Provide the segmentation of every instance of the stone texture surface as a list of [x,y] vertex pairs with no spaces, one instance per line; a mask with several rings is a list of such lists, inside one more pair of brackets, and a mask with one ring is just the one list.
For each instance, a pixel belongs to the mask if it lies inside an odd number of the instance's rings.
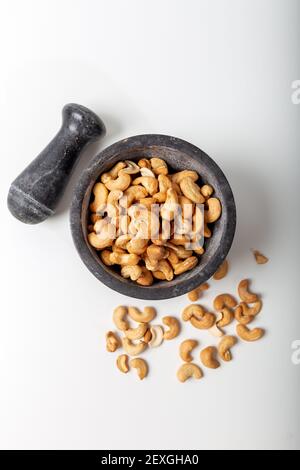
[[24,223],[31,224],[40,223],[53,214],[63,194],[81,152],[86,145],[102,136],[105,132],[104,125],[98,116],[88,109],[78,104],[67,104],[62,111],[63,120],[61,128],[55,137],[31,164],[15,179],[10,188],[8,196],[8,208],[15,217]]
[[[233,241],[236,224],[236,211],[234,199],[230,186],[225,176],[217,164],[206,154],[198,148],[191,144],[178,138],[162,135],[150,135],[137,136],[122,140],[107,148],[93,159],[88,168],[84,171],[76,189],[72,203],[70,220],[73,239],[80,256],[87,267],[98,279],[111,288],[125,295],[137,298],[153,300],[170,298],[185,294],[210,278],[226,257]],[[104,265],[99,258],[97,252],[87,243],[87,224],[88,208],[92,189],[100,174],[113,166],[117,161],[126,159],[135,160],[144,157],[149,158],[156,156],[164,159],[173,170],[190,169],[198,172],[204,184],[209,183],[214,187],[216,196],[220,199],[222,206],[222,216],[214,225],[212,238],[206,239],[204,255],[200,257],[199,264],[192,270],[176,277],[171,282],[161,281],[156,283],[149,287],[142,287],[131,281],[123,278],[111,268]]]

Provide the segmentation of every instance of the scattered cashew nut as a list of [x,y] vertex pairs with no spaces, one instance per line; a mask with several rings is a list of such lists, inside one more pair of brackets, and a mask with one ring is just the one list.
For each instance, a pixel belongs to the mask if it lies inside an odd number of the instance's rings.
[[154,325],[150,327],[150,331],[152,336],[151,339],[148,344],[150,346],[148,347],[154,348],[160,346],[163,341],[164,337],[164,332],[162,326],[158,325]]
[[249,289],[249,280],[247,279],[241,280],[238,286],[238,293],[241,300],[247,303],[253,303],[257,301],[258,299],[258,295],[250,292]]
[[122,344],[125,351],[131,356],[136,356],[140,354],[146,349],[147,345],[145,342],[141,341],[137,343],[132,343],[132,341],[126,337],[125,336],[122,340]]
[[115,325],[118,329],[122,331],[126,331],[129,327],[129,323],[124,319],[127,315],[128,311],[127,307],[123,306],[119,306],[115,308],[113,314],[113,320]]
[[218,311],[222,311],[224,308],[225,307],[232,308],[236,306],[237,304],[237,302],[235,298],[230,294],[225,293],[219,295],[215,298],[213,303],[214,307],[214,309]]
[[182,360],[186,362],[191,362],[193,359],[191,355],[192,350],[199,345],[197,340],[189,339],[187,339],[180,344],[179,353]]
[[179,320],[174,317],[170,316],[167,316],[163,317],[162,321],[165,325],[169,326],[169,330],[164,332],[164,339],[167,340],[171,340],[178,336],[180,331],[180,325]]
[[119,339],[115,333],[111,331],[109,331],[106,335],[106,348],[108,352],[113,352],[117,350],[120,345],[120,343]]
[[128,355],[124,354],[120,354],[122,355],[119,355],[116,361],[117,366],[120,371],[124,373],[128,373],[129,369],[128,364]]
[[241,324],[237,324],[236,331],[239,337],[244,340],[250,342],[256,341],[260,339],[264,334],[265,333],[263,329],[259,328],[255,328],[251,330],[246,326]]
[[147,376],[148,372],[148,366],[145,360],[144,360],[140,358],[137,358],[130,360],[130,367],[137,369],[138,377],[142,380]]
[[184,382],[188,379],[192,377],[197,380],[202,378],[203,374],[200,368],[200,367],[195,364],[191,363],[185,363],[180,366],[180,367],[177,372],[177,377],[180,382]]
[[228,362],[232,360],[232,355],[230,349],[236,344],[237,340],[237,338],[233,336],[224,336],[219,343],[218,348],[219,355],[224,361]]
[[142,323],[135,328],[130,328],[125,331],[125,335],[128,339],[133,340],[137,340],[143,338],[148,328],[148,327],[147,323]]
[[134,307],[129,307],[128,310],[128,314],[132,320],[133,320],[139,323],[148,323],[152,321],[155,318],[156,314],[156,310],[152,307],[144,307],[144,309],[142,313],[138,308]]
[[215,346],[208,346],[200,352],[200,357],[202,364],[208,368],[215,369],[216,369],[220,367],[220,363],[219,362],[216,358],[216,356],[218,352]]

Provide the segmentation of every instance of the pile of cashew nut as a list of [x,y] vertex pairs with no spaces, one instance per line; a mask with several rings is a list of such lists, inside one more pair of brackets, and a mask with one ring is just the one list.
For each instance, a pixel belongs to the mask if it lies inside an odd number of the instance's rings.
[[[148,365],[146,361],[138,356],[144,352],[148,348],[155,348],[160,346],[164,340],[171,340],[177,337],[180,331],[180,324],[179,320],[172,316],[165,316],[162,320],[163,324],[167,326],[166,331],[160,323],[154,325],[150,323],[156,316],[156,310],[152,307],[145,307],[142,311],[135,307],[118,306],[113,313],[113,321],[118,331],[123,333],[123,338],[120,338],[119,333],[109,331],[106,335],[106,349],[110,352],[114,352],[122,346],[125,352],[117,357],[116,364],[119,370],[124,373],[128,373],[131,367],[137,370],[138,377],[142,380],[148,375]],[[133,327],[129,325],[133,320],[137,324]],[[129,356],[135,357],[129,361]]]
[[220,218],[222,209],[218,198],[212,196],[214,191],[213,186],[196,184],[200,176],[193,170],[185,170],[170,174],[166,162],[160,158],[141,159],[137,163],[127,160],[118,162],[109,172],[103,173],[93,189],[93,199],[90,205],[88,232],[88,240],[91,246],[99,252],[102,262],[107,266],[117,267],[122,276],[131,280],[142,286],[150,286],[156,280],[171,281],[174,277],[194,268],[197,264],[199,258],[204,252],[203,240],[212,236],[211,225]]

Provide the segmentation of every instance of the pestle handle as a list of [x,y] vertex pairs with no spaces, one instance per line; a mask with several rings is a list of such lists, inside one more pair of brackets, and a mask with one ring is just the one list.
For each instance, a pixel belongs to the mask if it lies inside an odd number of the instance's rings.
[[66,188],[73,170],[83,149],[90,143],[98,139],[105,134],[105,126],[99,117],[86,107],[76,104],[66,104],[62,112],[62,126],[56,135],[43,151],[35,159],[13,182],[9,190],[7,203],[10,211],[21,222],[29,224],[38,224],[53,214]]

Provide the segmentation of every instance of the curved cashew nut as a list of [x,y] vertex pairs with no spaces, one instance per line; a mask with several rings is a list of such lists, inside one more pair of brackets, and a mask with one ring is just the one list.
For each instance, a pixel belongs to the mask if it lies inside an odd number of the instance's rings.
[[167,260],[163,259],[159,261],[158,262],[155,268],[156,273],[157,271],[162,272],[164,276],[167,281],[171,281],[173,279],[174,275],[174,273],[172,267]]
[[164,193],[166,193],[168,189],[171,189],[172,187],[172,182],[169,177],[163,174],[159,174],[158,177],[159,188],[159,192]]
[[227,275],[228,271],[228,262],[227,260],[223,260],[225,261],[219,266],[218,270],[214,273],[213,278],[215,280],[220,280],[224,278]]
[[251,330],[246,326],[241,324],[237,324],[236,331],[239,337],[244,340],[250,342],[259,340],[264,334],[265,333],[263,329],[259,328],[255,328]]
[[128,252],[132,254],[135,254],[140,255],[144,253],[148,244],[148,240],[147,239],[137,238],[135,237],[131,239],[126,246]]
[[150,159],[150,163],[153,170],[156,175],[162,174],[167,175],[168,173],[168,167],[165,161],[159,158],[154,157]]
[[147,190],[142,186],[139,185],[135,186],[131,186],[124,192],[124,196],[121,198],[120,202],[120,206],[127,208],[131,206],[133,202],[136,202],[141,200],[142,199],[147,197]]
[[185,196],[195,203],[201,204],[205,202],[205,198],[204,197],[201,193],[200,188],[191,178],[192,177],[184,177],[180,183],[180,187],[184,195]]
[[201,379],[203,376],[203,374],[200,368],[200,367],[195,364],[191,363],[184,363],[186,364],[182,364],[177,372],[177,377],[180,382],[184,382],[188,379],[192,377],[195,379]]
[[142,266],[142,274],[140,275],[136,281],[139,285],[145,286],[149,286],[152,285],[153,281],[153,276],[151,272],[146,267]]
[[109,181],[113,179],[113,180],[116,179],[120,171],[126,167],[126,163],[124,161],[120,161],[108,172],[102,174],[101,177],[101,182],[105,184]]
[[192,256],[188,258],[183,260],[183,261],[178,263],[175,267],[174,272],[175,275],[178,275],[183,273],[194,268],[197,264],[198,263],[198,259],[196,256]]
[[206,198],[208,198],[212,195],[214,191],[213,187],[207,184],[201,187],[201,191],[202,195]]
[[124,354],[120,354],[122,355],[119,355],[116,361],[116,364],[119,370],[124,373],[128,373],[129,369],[128,364],[128,355]]
[[161,216],[162,218],[170,221],[174,219],[175,216],[179,209],[178,198],[178,196],[176,192],[173,188],[171,188],[167,190],[166,202],[165,200],[165,202],[161,208]]
[[192,360],[191,352],[194,348],[198,346],[198,341],[196,340],[191,339],[187,339],[180,344],[179,353],[182,360],[186,362],[191,362]]
[[132,281],[136,281],[142,274],[142,270],[141,266],[137,265],[133,265],[135,266],[123,266],[121,269],[121,273],[122,277],[126,278],[130,278]]
[[155,175],[151,169],[149,168],[141,168],[140,170],[141,176],[155,177]]
[[208,329],[212,328],[215,323],[215,319],[216,319],[214,314],[209,312],[206,312],[202,318],[202,319],[195,318],[194,316],[191,317],[190,322],[195,328],[200,329]]
[[180,184],[184,178],[190,178],[194,183],[198,178],[198,173],[192,170],[184,170],[174,174],[171,176],[172,182],[176,184]]
[[140,168],[134,161],[126,160],[125,159],[126,167],[122,170],[124,173],[131,174],[136,174],[140,172]]
[[100,213],[104,210],[106,203],[108,195],[108,191],[106,187],[103,183],[96,183],[93,189],[94,199],[94,201],[90,204],[90,208],[91,212],[96,213]]
[[203,349],[200,353],[200,358],[204,366],[208,367],[206,368],[216,369],[220,367],[220,364],[216,357],[218,351],[217,351],[216,347],[212,346],[210,346]]
[[150,331],[152,336],[151,339],[148,344],[149,344],[149,347],[154,348],[160,346],[163,341],[164,337],[164,332],[162,326],[158,325],[154,325],[150,327]]
[[148,323],[152,321],[155,318],[156,314],[156,310],[152,307],[144,307],[144,309],[142,313],[138,308],[134,307],[129,307],[128,310],[128,314],[132,320],[133,320],[139,323]]
[[169,330],[164,332],[164,338],[165,340],[169,340],[173,339],[179,335],[180,329],[180,324],[178,320],[174,317],[170,316],[166,316],[164,317],[163,317],[162,321],[165,325],[169,326]]
[[122,169],[119,173],[117,178],[108,180],[105,184],[108,190],[112,191],[115,190],[119,190],[124,191],[130,186],[131,182],[131,177],[128,173],[124,173]]
[[224,308],[225,307],[232,308],[236,306],[237,305],[237,301],[236,300],[232,295],[226,293],[218,295],[213,301],[214,309],[218,311],[222,311]]
[[113,312],[113,321],[115,325],[118,329],[122,331],[126,331],[129,327],[129,323],[124,319],[127,315],[128,311],[127,307],[123,306],[119,306],[115,308]]
[[125,331],[125,335],[128,339],[133,340],[137,340],[143,338],[148,328],[148,327],[147,323],[141,323],[135,328],[130,328]]
[[195,318],[201,319],[203,318],[206,312],[205,308],[203,306],[196,304],[191,304],[184,308],[184,309],[182,312],[182,320],[184,321],[188,321],[193,317],[197,317]]
[[137,178],[133,181],[133,185],[140,185],[140,184],[146,189],[148,193],[152,196],[158,191],[158,182],[156,178],[149,176],[142,176]]
[[249,280],[247,279],[241,280],[238,286],[238,293],[242,301],[246,302],[247,303],[253,303],[257,301],[258,301],[258,295],[250,292],[249,289]]
[[256,316],[260,313],[262,306],[262,302],[263,301],[259,300],[255,302],[253,302],[252,307],[249,307],[245,302],[241,302],[240,305],[242,307],[244,315],[247,315],[255,317]]
[[126,249],[126,247],[127,243],[131,240],[131,236],[128,234],[121,234],[115,241],[115,246],[119,248]]
[[257,264],[266,264],[269,260],[269,259],[257,250],[253,250],[253,253]]
[[253,321],[254,317],[255,316],[251,316],[245,313],[243,307],[240,305],[238,305],[235,310],[235,319],[241,324],[245,325]]
[[168,257],[169,253],[169,252],[164,246],[160,246],[153,244],[151,244],[151,245],[147,247],[147,254],[150,260],[153,261],[159,261]]
[[133,266],[138,264],[140,260],[140,256],[137,255],[132,253],[126,253],[112,252],[110,256],[110,260],[112,263],[117,264],[123,266]]
[[232,360],[232,355],[230,349],[232,347],[236,344],[237,340],[237,338],[233,336],[224,336],[220,342],[218,346],[218,349],[219,355],[224,361],[228,362]]
[[155,203],[160,204],[158,203],[163,203],[165,202],[167,197],[167,193],[165,192],[157,192],[157,193],[153,195],[153,199],[155,200]]
[[109,331],[106,335],[106,348],[108,352],[114,352],[120,346],[120,342],[119,339],[115,333],[111,331]]
[[138,377],[142,380],[147,376],[148,372],[148,366],[145,360],[144,360],[140,358],[137,358],[130,360],[130,367],[137,369]]
[[205,219],[206,223],[211,223],[215,222],[220,218],[222,209],[219,199],[215,198],[209,198],[206,202],[208,208],[209,209],[204,211]]
[[[103,232],[101,233],[101,237],[100,235],[93,232],[92,232],[88,234],[88,240],[91,246],[98,250],[101,250],[110,246],[112,246],[113,242],[113,239],[105,233]],[[105,230],[106,233],[108,230]]]
[[233,312],[227,307],[225,307],[217,314],[216,324],[218,328],[224,327],[230,324],[234,318]]
[[164,246],[174,251],[179,258],[184,259],[190,258],[192,254],[192,250],[187,250],[182,246],[178,245],[178,246],[170,242],[166,242],[165,241]]
[[152,273],[154,278],[160,280],[166,280],[166,278],[163,272],[159,271],[153,271]]
[[122,339],[122,344],[125,351],[131,356],[136,356],[140,354],[146,349],[147,345],[145,342],[141,341],[137,343],[136,344],[131,342],[131,340],[126,337]]
[[110,266],[114,264],[110,261],[110,257],[111,251],[106,249],[105,249],[100,252],[100,256],[102,261],[105,265]]
[[151,168],[151,164],[149,160],[147,159],[140,159],[138,162],[138,166],[141,168],[149,168],[149,169]]

